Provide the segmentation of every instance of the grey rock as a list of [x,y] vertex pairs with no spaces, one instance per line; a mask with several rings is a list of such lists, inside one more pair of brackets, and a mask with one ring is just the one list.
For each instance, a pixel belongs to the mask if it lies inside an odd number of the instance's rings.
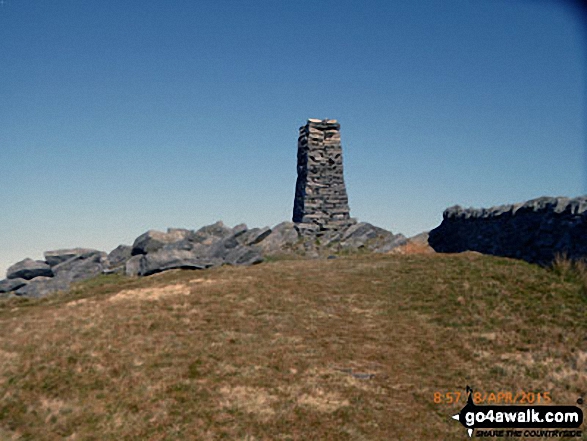
[[189,230],[177,229],[169,229],[167,233],[154,230],[149,230],[136,238],[133,244],[131,253],[132,255],[147,254],[158,250],[162,248],[166,245],[184,240],[191,233]]
[[192,233],[192,231],[188,229],[180,228],[168,228],[167,230],[167,234],[177,238],[181,238],[182,239],[186,237],[190,234]]
[[98,250],[86,248],[75,248],[71,249],[62,249],[50,251],[46,251],[44,254],[45,259],[48,265],[52,267],[72,258],[76,256],[93,252],[99,252]]
[[418,244],[427,245],[428,245],[429,232],[425,230],[425,232],[420,233],[409,238],[409,242]]
[[260,263],[264,260],[262,251],[259,248],[251,246],[237,246],[239,247],[232,248],[225,257],[224,261],[228,264],[233,265],[251,265]]
[[107,263],[108,269],[111,269],[123,266],[132,256],[132,246],[124,245],[120,245],[110,252],[107,257]]
[[49,265],[42,261],[38,261],[27,258],[9,267],[7,271],[7,279],[13,279],[20,278],[28,280],[38,277],[52,277],[53,273]]
[[394,235],[382,237],[380,242],[376,242],[370,249],[374,252],[381,253],[386,253],[391,251],[396,248],[407,244],[408,240],[403,234],[398,234]]
[[192,252],[188,251],[169,249],[162,250],[147,254],[142,257],[140,261],[139,276],[147,276],[156,273],[172,269],[203,269],[222,264],[222,260],[211,258],[203,258]]
[[14,279],[7,279],[0,281],[0,293],[5,293],[9,292],[14,291],[27,284],[28,282],[27,280],[20,278],[16,278]]
[[257,244],[262,241],[271,234],[272,230],[268,227],[262,228],[253,228],[236,237],[240,244],[245,245],[253,245]]
[[360,222],[346,229],[341,239],[341,243],[344,248],[353,248],[357,249],[366,246],[369,240],[373,240],[379,237],[392,237],[392,233],[388,231],[365,222]]
[[137,255],[133,256],[128,260],[126,261],[125,266],[125,272],[126,276],[130,277],[134,277],[139,276],[140,271],[141,261],[145,256],[141,254],[142,255]]
[[386,253],[398,247],[407,244],[408,240],[403,234],[394,235],[392,232],[365,222],[361,222],[351,226],[342,232],[342,236],[340,242],[342,249],[367,249],[373,252],[382,253]]
[[296,225],[292,222],[283,222],[273,227],[270,233],[261,241],[257,243],[265,253],[270,253],[278,252],[282,251],[289,246],[296,244],[300,237],[299,233],[296,229]]
[[126,262],[116,267],[109,267],[105,268],[102,270],[102,274],[125,274],[126,270]]
[[565,254],[572,259],[581,259],[587,256],[587,196],[577,198],[555,197],[540,197],[526,202],[482,209],[451,207],[445,210],[442,223],[429,233],[428,243],[436,252],[453,252],[472,251],[501,256],[522,259],[532,263],[549,264],[557,254]]
[[239,247],[239,243],[236,237],[231,236],[226,238],[218,240],[211,245],[206,249],[206,255],[211,258],[224,260],[230,251],[235,248]]
[[55,277],[51,278],[42,276],[34,279],[14,292],[18,296],[33,298],[40,298],[59,291],[68,291],[70,287],[69,281]]
[[107,259],[106,253],[93,250],[82,254],[77,255],[53,267],[53,271],[56,277],[62,280],[66,280],[71,283],[92,278],[102,273]]
[[234,237],[238,237],[246,232],[247,232],[248,228],[246,224],[243,223],[233,227],[232,232],[232,236]]
[[217,221],[217,222],[211,225],[205,226],[196,231],[191,233],[188,238],[189,241],[206,245],[210,245],[219,240],[233,235],[233,229],[229,228],[221,221]]

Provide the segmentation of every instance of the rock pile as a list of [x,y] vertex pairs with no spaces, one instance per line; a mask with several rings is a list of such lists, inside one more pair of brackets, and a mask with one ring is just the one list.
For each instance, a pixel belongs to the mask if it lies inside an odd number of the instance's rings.
[[259,263],[264,259],[260,248],[254,246],[258,238],[253,230],[249,230],[244,224],[229,229],[220,221],[212,225],[204,227],[196,231],[180,229],[170,229],[165,233],[151,230],[138,237],[132,246],[130,259],[126,262],[125,269],[126,274],[130,276],[145,276],[171,269],[203,269],[227,264],[234,265],[249,265]]
[[344,230],[356,222],[350,215],[348,200],[343,174],[343,165],[340,135],[340,124],[335,120],[308,119],[307,124],[299,129],[297,160],[297,178],[292,221],[297,224],[299,231],[310,236],[320,236],[328,232]]
[[494,255],[517,258],[533,263],[549,264],[557,254],[565,254],[572,259],[584,258],[587,254],[587,196],[572,199],[560,197],[542,197],[522,203],[481,209],[464,209],[459,206],[451,207],[444,211],[442,224],[429,232],[429,243],[437,252],[460,252],[469,250]]
[[36,261],[27,258],[9,267],[7,271],[7,279],[0,281],[0,297],[3,293],[14,292],[17,296],[36,297],[42,297],[49,293],[68,289],[71,283],[94,277],[101,274],[107,260],[106,254],[97,250],[76,248],[44,252],[45,261]]
[[129,276],[146,276],[173,269],[203,269],[224,265],[252,265],[262,262],[266,256],[292,253],[308,257],[325,257],[337,252],[363,249],[374,252],[386,252],[406,242],[406,238],[366,223],[358,223],[338,232],[338,236],[313,237],[303,234],[294,222],[283,222],[272,228],[248,228],[244,223],[230,229],[220,221],[197,230],[179,229],[169,229],[165,232],[150,230],[136,238],[132,246],[120,245],[108,254],[97,250],[78,248],[44,252],[45,261],[24,260],[15,264],[7,270],[7,279],[0,281],[0,297],[20,296],[31,297],[42,297],[52,292],[69,290],[71,283],[91,278],[101,274],[120,273]]

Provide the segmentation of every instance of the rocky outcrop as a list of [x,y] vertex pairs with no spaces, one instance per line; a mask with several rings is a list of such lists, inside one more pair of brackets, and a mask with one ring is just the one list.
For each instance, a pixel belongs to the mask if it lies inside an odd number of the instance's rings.
[[587,258],[587,196],[572,199],[561,197],[542,197],[522,203],[479,209],[465,209],[457,205],[444,211],[442,224],[429,232],[429,244],[438,252],[460,252],[469,250],[493,255],[517,258],[533,263],[549,264],[557,254],[564,254],[573,259]]
[[189,230],[171,229],[166,233],[154,230],[150,230],[136,238],[132,246],[131,255],[147,254],[158,250],[167,244],[177,242],[182,240],[189,234]]
[[341,238],[341,245],[343,249],[358,249],[365,248],[370,251],[383,253],[388,252],[397,247],[407,243],[407,238],[401,234],[395,235],[388,231],[365,222],[361,222],[351,226],[344,233]]
[[145,255],[135,255],[130,258],[125,264],[124,271],[126,276],[130,277],[134,277],[139,276],[141,268],[141,261]]
[[133,247],[133,251],[139,247],[135,246],[142,243],[141,247],[144,252],[140,254],[136,254],[126,262],[125,273],[129,276],[145,276],[172,269],[205,269],[225,264],[234,265],[251,265],[263,261],[263,254],[261,249],[252,245],[267,235],[270,229],[257,229],[249,230],[245,224],[240,224],[233,228],[228,227],[220,221],[214,224],[203,227],[196,231],[171,229],[166,233],[150,231],[138,237]]
[[197,230],[169,229],[165,232],[150,230],[136,238],[132,246],[120,245],[108,254],[97,250],[84,248],[51,251],[45,252],[46,262],[26,259],[10,267],[8,274],[9,278],[0,282],[0,293],[4,297],[12,295],[32,297],[42,297],[51,293],[70,289],[72,283],[92,278],[103,273],[122,273],[129,277],[146,276],[173,269],[204,269],[225,265],[252,265],[262,262],[266,256],[289,254],[314,258],[330,256],[334,253],[362,249],[374,252],[388,252],[404,243],[405,237],[366,223],[355,224],[346,229],[323,231],[321,235],[310,236],[294,222],[283,222],[272,228],[267,227],[250,229],[243,223],[230,229],[220,221]]
[[282,222],[270,230],[268,234],[264,234],[264,239],[258,242],[258,244],[264,252],[265,254],[270,255],[284,251],[296,244],[300,238],[300,234],[296,228],[294,222]]
[[243,245],[255,245],[259,243],[268,237],[274,230],[268,227],[262,228],[255,228],[245,231],[241,234],[236,235],[238,242]]
[[83,254],[100,252],[98,250],[86,248],[76,248],[72,249],[63,249],[51,251],[46,251],[44,254],[45,260],[48,265],[52,267],[55,266],[72,258]]
[[124,272],[126,262],[132,257],[132,246],[124,245],[119,245],[107,255],[106,262],[106,266],[105,273],[111,273]]
[[75,248],[75,249],[48,251],[44,254],[48,260],[44,262],[26,259],[10,267],[7,272],[7,279],[0,282],[0,292],[7,293],[12,293],[17,296],[35,297],[43,297],[51,293],[69,290],[71,283],[95,277],[103,272],[107,260],[106,254],[97,250],[85,248]]
[[[165,249],[144,255],[138,262],[138,268],[137,275],[142,276],[146,276],[160,272],[173,269],[204,269],[220,265],[221,259],[212,259],[200,258],[194,252],[186,250],[170,249]],[[126,273],[131,273],[135,271],[130,269]]]
[[5,293],[9,292],[14,291],[28,283],[28,280],[27,280],[20,278],[14,278],[12,279],[7,279],[0,281],[0,293]]
[[106,253],[94,250],[92,250],[75,256],[53,267],[53,270],[55,277],[68,282],[72,282],[84,280],[94,277],[102,273],[106,260]]
[[20,278],[28,280],[38,277],[53,277],[53,272],[50,266],[44,262],[27,258],[7,268],[7,279],[15,279]]
[[46,296],[46,295],[60,291],[67,291],[70,287],[70,283],[68,280],[60,278],[37,277],[24,286],[16,290],[15,295],[20,296],[34,298],[38,298]]
[[248,228],[243,224],[237,225],[234,229],[228,228],[222,221],[218,221],[210,226],[205,226],[194,232],[189,233],[187,240],[193,243],[199,243],[205,245],[210,245],[220,239],[226,238],[232,235],[243,233]]

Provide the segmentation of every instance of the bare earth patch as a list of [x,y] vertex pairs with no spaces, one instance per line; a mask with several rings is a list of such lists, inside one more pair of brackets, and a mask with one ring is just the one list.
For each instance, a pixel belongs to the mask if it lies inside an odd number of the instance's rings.
[[342,407],[347,406],[350,404],[348,400],[343,398],[338,394],[334,392],[327,392],[317,387],[311,394],[303,394],[297,399],[297,403],[303,406],[308,406],[320,412],[330,413],[335,411]]
[[188,286],[184,284],[176,284],[163,287],[143,288],[121,291],[117,294],[109,298],[109,301],[114,302],[133,300],[153,301],[172,296],[185,295],[190,295],[190,290]]
[[222,396],[221,407],[226,408],[235,408],[245,412],[254,414],[262,418],[267,418],[273,416],[275,412],[271,405],[279,399],[268,393],[265,389],[243,386],[229,387],[231,386],[224,386],[219,390]]

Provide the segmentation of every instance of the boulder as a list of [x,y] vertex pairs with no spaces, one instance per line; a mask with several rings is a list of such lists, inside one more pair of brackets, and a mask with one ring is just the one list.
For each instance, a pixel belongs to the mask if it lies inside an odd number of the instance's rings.
[[71,249],[62,249],[50,251],[46,251],[44,254],[45,259],[48,265],[52,267],[72,258],[76,256],[93,252],[99,252],[98,250],[86,248],[75,248]]
[[28,282],[27,280],[20,278],[16,278],[14,279],[7,279],[0,281],[0,293],[5,293],[9,292],[14,291],[27,284]]
[[425,232],[420,233],[409,238],[408,241],[411,243],[417,244],[419,245],[428,246],[429,231],[425,231]]
[[167,244],[181,241],[187,237],[191,233],[189,230],[177,229],[168,229],[167,233],[154,230],[150,230],[136,238],[133,244],[131,252],[132,255],[148,254],[148,253],[156,251],[160,249]]
[[184,238],[188,235],[192,233],[192,230],[190,230],[182,228],[167,228],[167,234],[173,236],[180,238]]
[[132,247],[127,245],[120,245],[110,252],[107,257],[107,265],[108,269],[112,269],[124,266],[127,261],[132,257]]
[[233,237],[237,237],[243,234],[248,231],[248,228],[246,224],[242,223],[243,224],[239,224],[232,228],[232,235]]
[[262,251],[258,247],[248,246],[239,246],[230,250],[224,259],[225,263],[232,265],[251,265],[260,263],[264,260]]
[[396,248],[408,244],[408,239],[402,234],[396,234],[398,235],[385,236],[378,240],[377,239],[371,244],[367,247],[372,251],[378,253],[386,253],[391,251]]
[[164,271],[174,269],[203,269],[222,264],[222,260],[208,257],[203,257],[192,251],[169,249],[161,249],[161,250],[144,255],[139,262],[139,268],[138,275],[145,276]]
[[145,255],[135,255],[130,258],[130,259],[126,261],[125,266],[125,272],[126,276],[131,277],[135,277],[139,275],[140,271],[140,263],[144,256]]
[[[221,239],[226,238],[234,234],[233,230],[225,225],[221,220],[211,225],[205,226],[196,231],[191,233],[187,238],[190,241],[194,243],[198,243],[206,245],[210,245],[217,241]],[[241,226],[237,226],[236,228]]]
[[33,298],[38,298],[46,296],[46,295],[60,291],[67,291],[69,288],[69,282],[66,280],[58,278],[52,278],[40,276],[32,280],[27,284],[15,291],[15,295],[19,296]]
[[75,282],[92,278],[102,273],[106,262],[106,253],[93,250],[86,253],[74,256],[68,260],[53,267],[53,271],[56,277],[57,278],[71,282]]
[[247,231],[242,234],[237,236],[237,239],[241,245],[253,245],[257,244],[262,241],[270,235],[272,231],[268,226],[263,228],[254,228]]
[[357,249],[365,247],[369,241],[379,238],[387,239],[392,236],[392,233],[388,231],[365,222],[360,222],[349,227],[344,233],[341,239],[341,245],[345,248],[350,248]]
[[38,261],[27,258],[9,267],[7,271],[7,279],[15,279],[20,278],[28,280],[38,277],[53,277],[53,271],[49,265],[42,261]]
[[239,241],[233,236],[231,236],[226,238],[220,239],[208,247],[206,248],[202,248],[208,257],[216,259],[224,260],[228,254],[231,250],[240,246]]
[[298,241],[300,236],[293,222],[282,222],[271,229],[271,232],[262,239],[258,244],[264,252],[271,253],[280,252],[286,250],[288,246],[295,245]]

